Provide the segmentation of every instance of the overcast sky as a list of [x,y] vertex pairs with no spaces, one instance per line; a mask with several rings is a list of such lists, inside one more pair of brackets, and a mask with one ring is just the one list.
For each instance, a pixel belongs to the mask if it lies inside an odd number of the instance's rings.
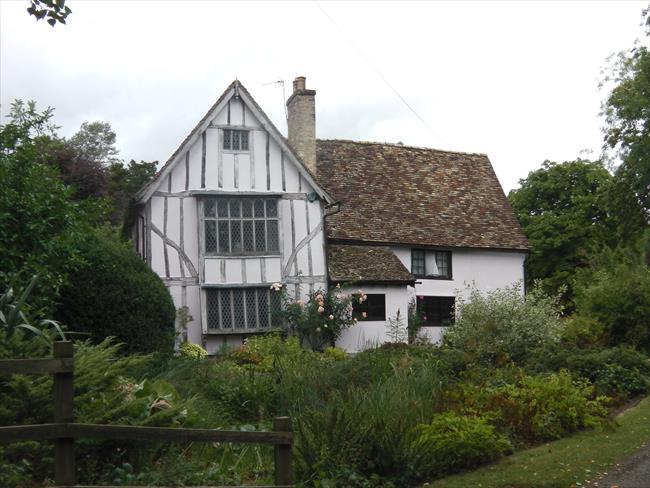
[[[117,143],[122,159],[165,161],[233,79],[239,78],[281,131],[286,132],[281,85],[267,83],[283,79],[289,96],[294,76],[306,75],[308,88],[317,89],[317,137],[391,142],[453,150],[487,153],[506,192],[546,159],[560,161],[574,159],[588,150],[597,158],[602,144],[600,104],[606,93],[597,89],[600,72],[610,54],[630,48],[636,39],[643,39],[641,13],[647,1],[584,2],[280,2],[66,1],[73,11],[66,26],[51,27],[26,14],[27,0],[0,0],[0,107],[3,121],[12,99],[35,100],[41,108],[52,106],[62,135],[71,136],[83,121],[108,120],[117,134]],[[384,80],[416,111],[424,123],[399,98]]]

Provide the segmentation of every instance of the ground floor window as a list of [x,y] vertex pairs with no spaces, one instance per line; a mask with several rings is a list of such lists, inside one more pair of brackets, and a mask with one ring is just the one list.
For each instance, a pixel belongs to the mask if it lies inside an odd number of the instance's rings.
[[454,319],[454,313],[455,297],[424,296],[417,295],[417,309],[418,313],[424,322],[424,326],[443,327],[451,325]]
[[361,304],[358,303],[354,305],[353,312],[353,317],[360,321],[382,321],[386,320],[386,305],[385,294],[367,294],[367,299]]
[[281,299],[279,293],[271,291],[269,287],[229,288],[206,288],[206,312],[208,329],[215,330],[250,330],[261,329],[280,325]]

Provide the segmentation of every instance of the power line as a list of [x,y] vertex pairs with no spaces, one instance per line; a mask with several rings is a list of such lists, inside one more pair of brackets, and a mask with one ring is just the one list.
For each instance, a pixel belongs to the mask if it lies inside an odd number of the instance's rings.
[[320,4],[317,0],[313,0],[316,5],[320,10],[339,31],[362,58],[403,103],[440,142],[444,143],[443,138],[432,129],[428,124],[393,86],[387,79],[364,54],[361,50],[327,12]]

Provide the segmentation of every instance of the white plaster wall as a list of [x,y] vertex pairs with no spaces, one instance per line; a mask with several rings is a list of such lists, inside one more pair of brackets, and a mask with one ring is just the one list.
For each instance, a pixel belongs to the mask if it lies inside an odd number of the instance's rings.
[[[521,252],[515,252],[469,249],[451,250],[452,260],[452,280],[418,279],[415,288],[409,286],[409,301],[418,296],[468,297],[468,286],[474,286],[483,293],[519,283],[522,287],[523,294],[524,265],[525,253]],[[442,327],[424,327],[420,334],[433,342],[439,342],[446,328]],[[407,269],[411,270],[411,247],[394,247],[393,251]]]
[[[349,352],[357,352],[368,348],[375,347],[385,342],[389,339],[387,333],[387,323],[389,318],[394,318],[399,309],[404,319],[404,327],[406,327],[408,310],[408,292],[406,286],[385,286],[369,285],[360,287],[367,294],[386,294],[386,321],[365,321],[359,322],[351,328],[344,330],[336,343],[337,346],[342,348]],[[355,293],[359,287],[349,288],[341,288],[346,293]]]

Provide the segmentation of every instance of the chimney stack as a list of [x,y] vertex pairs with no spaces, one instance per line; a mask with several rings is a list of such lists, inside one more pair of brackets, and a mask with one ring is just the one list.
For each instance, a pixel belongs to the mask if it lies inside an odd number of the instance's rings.
[[306,77],[300,76],[293,81],[293,92],[287,101],[288,115],[288,139],[290,144],[313,174],[316,174],[316,148],[315,125],[315,97],[316,91],[306,89]]

